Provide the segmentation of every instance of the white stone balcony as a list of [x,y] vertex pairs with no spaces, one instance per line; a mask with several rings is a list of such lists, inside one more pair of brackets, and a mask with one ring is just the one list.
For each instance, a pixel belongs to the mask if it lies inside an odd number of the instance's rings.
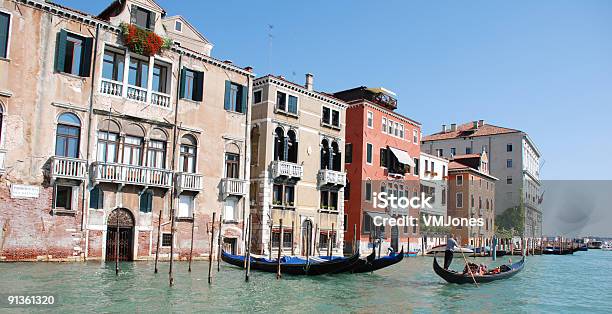
[[203,188],[203,179],[201,175],[194,173],[178,172],[180,173],[176,173],[176,185],[179,192],[184,191],[193,191],[200,192]]
[[170,95],[163,93],[156,92],[152,92],[151,95],[151,104],[165,108],[170,108],[171,105],[170,100]]
[[300,179],[303,177],[303,167],[297,164],[292,162],[282,161],[272,161],[272,168],[271,166],[272,176],[275,178],[283,176],[286,177]]
[[126,97],[129,99],[142,102],[146,102],[147,100],[147,90],[144,88],[133,86],[128,86],[127,88],[127,92]]
[[168,170],[152,168],[140,166],[128,165],[112,163],[98,162],[94,162],[92,168],[92,179],[96,182],[109,182],[123,184],[147,186],[152,186],[168,188],[172,187],[172,172]]
[[5,164],[6,154],[6,150],[0,150],[0,174],[3,174],[5,171]]
[[51,158],[50,176],[52,180],[59,179],[57,178],[80,180],[84,180],[86,177],[87,168],[87,164],[86,160],[73,158],[59,156],[55,156]]
[[123,88],[123,84],[120,82],[110,80],[102,78],[101,80],[100,93],[114,96],[118,96],[121,97],[122,95]]
[[346,186],[346,174],[343,172],[325,169],[321,169],[318,173],[318,182],[319,186],[327,185],[342,186]]
[[221,181],[221,192],[224,198],[231,196],[245,196],[247,192],[247,186],[248,182],[245,180],[232,178],[223,178]]

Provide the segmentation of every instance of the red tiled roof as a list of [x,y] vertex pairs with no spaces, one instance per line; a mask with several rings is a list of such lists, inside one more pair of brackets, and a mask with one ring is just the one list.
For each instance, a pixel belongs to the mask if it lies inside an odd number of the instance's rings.
[[482,156],[479,154],[465,154],[463,155],[455,155],[454,154],[453,159],[462,159],[475,158],[479,158]]
[[458,162],[454,161],[450,161],[448,165],[448,169],[450,170],[463,169],[471,168],[467,166]]
[[476,129],[473,128],[473,122],[469,122],[461,125],[458,125],[455,131],[438,132],[424,137],[421,141],[428,141],[450,139],[466,137],[471,137],[486,136],[500,134],[512,133],[521,132],[520,130],[506,128],[488,124],[484,124]]

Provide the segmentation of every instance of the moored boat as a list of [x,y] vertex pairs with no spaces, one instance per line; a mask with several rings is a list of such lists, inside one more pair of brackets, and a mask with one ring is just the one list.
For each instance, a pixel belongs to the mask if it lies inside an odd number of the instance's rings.
[[568,248],[564,248],[562,251],[559,247],[555,247],[549,246],[547,248],[546,246],[542,252],[542,254],[547,255],[567,255],[572,254],[575,252],[574,249]]
[[588,244],[587,243],[589,249],[602,249],[603,245],[603,242],[601,241],[589,241]]
[[499,267],[500,272],[496,273],[487,273],[483,275],[474,275],[473,277],[468,273],[465,274],[450,270],[445,269],[439,265],[435,256],[434,255],[433,267],[436,274],[445,280],[450,283],[463,284],[468,284],[476,282],[479,283],[484,283],[509,278],[515,275],[524,268],[525,260],[524,256],[519,262],[514,263],[509,266],[507,265],[503,265]]
[[[444,243],[443,245],[439,245],[434,247],[426,253],[426,255],[431,256],[433,256],[438,253],[444,254],[446,249],[446,245]],[[471,249],[462,247],[454,250],[454,255],[457,256],[462,256],[462,253],[466,255],[471,254],[475,252]]]

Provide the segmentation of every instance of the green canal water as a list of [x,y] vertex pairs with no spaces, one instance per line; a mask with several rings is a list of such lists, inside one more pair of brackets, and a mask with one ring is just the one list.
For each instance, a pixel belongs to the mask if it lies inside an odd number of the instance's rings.
[[[399,264],[372,274],[323,276],[306,278],[286,276],[277,281],[274,274],[252,272],[250,282],[244,283],[244,271],[222,263],[220,273],[215,272],[212,286],[207,283],[208,263],[194,262],[193,273],[187,273],[187,263],[176,263],[176,286],[168,287],[168,263],[162,263],[158,274],[153,274],[153,264],[148,262],[122,263],[119,276],[115,275],[113,263],[0,263],[0,295],[13,294],[53,294],[57,300],[54,307],[0,308],[0,312],[24,311],[29,312],[230,312],[418,312],[429,313],[449,312],[576,313],[610,313],[612,284],[612,252],[593,251],[579,252],[572,256],[540,256],[528,257],[525,270],[511,279],[482,285],[478,288],[474,286],[447,284],[434,274],[430,257],[407,258]],[[455,258],[452,268],[460,269],[462,261]],[[508,257],[499,258],[495,265],[507,261]],[[477,260],[493,264],[490,259]]]

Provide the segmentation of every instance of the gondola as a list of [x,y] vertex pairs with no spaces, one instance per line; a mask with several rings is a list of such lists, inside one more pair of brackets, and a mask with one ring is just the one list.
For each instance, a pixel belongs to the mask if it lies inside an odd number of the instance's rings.
[[360,259],[352,265],[344,269],[338,269],[337,271],[333,271],[334,274],[341,273],[361,273],[372,272],[398,263],[403,259],[405,255],[402,247],[401,251],[399,253],[395,253],[391,255],[376,258],[376,254],[373,249],[373,252],[364,259]]
[[[329,273],[339,269],[348,269],[359,260],[359,252],[348,258],[340,257],[309,258],[308,260],[302,258],[287,256],[281,257],[281,273],[292,275],[320,275]],[[257,258],[251,257],[251,269],[260,271],[276,273],[278,265],[276,260],[272,260],[263,258]],[[244,256],[230,254],[222,250],[222,260],[232,265],[243,267],[244,263]]]
[[524,257],[518,262],[514,263],[510,266],[502,265],[501,267],[505,266],[506,270],[496,274],[474,275],[474,279],[469,273],[467,274],[459,273],[455,271],[445,269],[439,265],[435,256],[434,255],[433,267],[436,274],[445,280],[450,283],[467,284],[474,283],[474,280],[479,283],[485,283],[503,279],[509,278],[515,275],[523,269],[525,261]]
[[542,254],[547,255],[569,255],[574,253],[573,249],[567,249],[567,248],[562,250],[558,247],[546,247],[542,252]]

